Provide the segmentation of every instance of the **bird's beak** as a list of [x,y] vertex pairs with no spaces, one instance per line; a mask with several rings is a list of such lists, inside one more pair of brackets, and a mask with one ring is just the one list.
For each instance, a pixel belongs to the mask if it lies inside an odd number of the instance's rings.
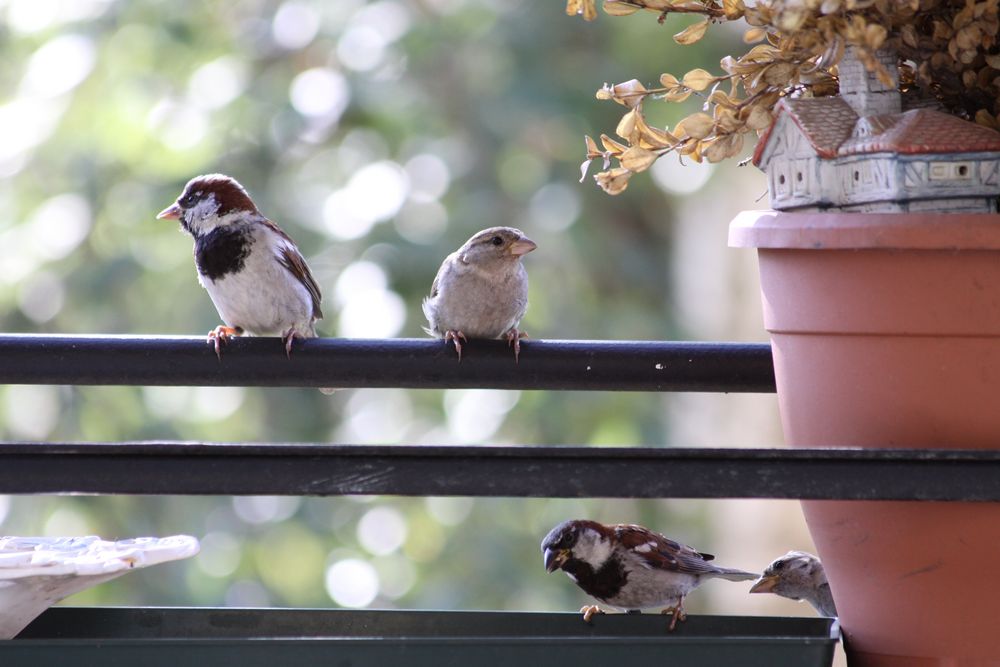
[[532,251],[537,248],[537,244],[527,238],[523,237],[512,243],[510,247],[510,253],[515,256],[522,256]]
[[778,577],[774,575],[763,575],[754,583],[749,592],[752,593],[765,593],[772,592],[775,587],[778,583]]
[[158,219],[162,219],[175,220],[181,218],[182,209],[175,203],[162,211],[155,217]]
[[561,567],[570,557],[570,551],[566,549],[556,550],[546,549],[544,553],[544,563],[546,571],[550,573]]

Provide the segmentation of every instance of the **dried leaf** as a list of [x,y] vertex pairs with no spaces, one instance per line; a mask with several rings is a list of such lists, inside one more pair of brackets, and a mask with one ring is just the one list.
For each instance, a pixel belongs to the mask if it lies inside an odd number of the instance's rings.
[[874,51],[880,48],[884,43],[888,35],[888,31],[884,26],[877,24],[871,24],[866,27],[865,34],[865,40],[868,48]]
[[642,100],[645,95],[648,91],[642,83],[635,78],[626,82],[617,84],[610,89],[610,98],[616,102],[630,108],[635,108]]
[[638,145],[644,148],[651,149],[663,149],[676,145],[679,139],[669,132],[652,127],[646,122],[644,117],[640,114],[636,116],[636,129],[638,136]]
[[594,176],[596,183],[607,193],[613,195],[621,194],[628,186],[628,181],[632,174],[632,172],[624,168],[617,168],[598,173]]
[[729,108],[717,106],[714,113],[715,124],[717,128],[717,132],[726,133],[730,133],[736,131],[744,125],[744,124],[738,117],[735,111]]
[[767,68],[763,78],[764,82],[771,86],[781,86],[786,85],[792,80],[793,76],[796,72],[796,67],[790,63],[776,63]]
[[605,147],[606,151],[616,156],[627,150],[627,146],[620,143],[603,133],[600,138],[604,147]]
[[726,147],[722,138],[709,142],[705,142],[703,152],[705,158],[711,163],[717,163],[726,157]]
[[758,42],[767,37],[767,32],[761,28],[752,28],[746,31],[745,31],[742,38],[744,43],[748,44]]
[[584,20],[588,21],[592,21],[597,18],[596,0],[567,0],[566,10],[566,14],[570,16],[576,16],[578,13],[583,15]]
[[636,13],[642,8],[641,6],[627,1],[619,0],[605,0],[603,4],[604,12],[612,16],[624,16]]
[[963,28],[956,33],[955,40],[959,47],[964,50],[968,50],[975,49],[979,42],[981,35],[981,31],[978,25],[974,23]]
[[581,177],[578,181],[582,183],[585,179],[591,163],[593,159],[588,159],[583,161],[580,168],[581,170]]
[[743,0],[722,0],[723,11],[727,20],[733,21],[742,17],[746,9]]
[[706,89],[716,79],[710,73],[703,69],[698,68],[690,71],[685,74],[682,82],[684,86],[696,91],[701,91]]
[[777,18],[777,27],[781,30],[787,33],[793,33],[799,30],[804,23],[808,15],[804,7],[786,7],[781,12]]
[[621,166],[634,172],[638,173],[646,170],[658,159],[659,155],[652,151],[637,146],[633,146],[623,153],[620,159]]
[[631,143],[632,143],[635,130],[635,122],[638,109],[633,109],[622,117],[616,128],[616,134],[620,137]]
[[674,129],[674,133],[680,136],[686,135],[696,139],[703,139],[710,133],[715,123],[713,118],[707,114],[699,112],[690,115],[680,121]]
[[675,34],[673,38],[678,44],[685,45],[689,45],[697,42],[705,35],[708,25],[708,19],[692,24],[679,33]]
[[979,109],[975,115],[975,122],[981,125],[995,130],[998,129],[998,125],[997,118],[985,109]]
[[672,91],[664,94],[663,99],[670,102],[681,102],[687,99],[691,95],[693,91],[687,87],[680,86]]
[[1000,54],[991,54],[985,56],[985,60],[988,65],[992,68],[996,70],[1000,70]]
[[735,99],[731,97],[721,90],[716,90],[711,93],[708,99],[708,103],[719,105],[731,108],[736,108],[739,104],[739,100]]
[[727,158],[734,157],[742,152],[744,144],[744,134],[738,134],[731,137],[729,148],[726,156]]
[[598,147],[595,141],[589,136],[585,134],[585,138],[586,152],[587,156],[591,158],[596,157],[602,155],[602,151]]
[[678,79],[672,75],[668,73],[662,73],[659,80],[661,85],[665,88],[676,88],[680,86],[680,83]]
[[772,115],[769,109],[763,105],[758,104],[751,107],[749,113],[746,118],[746,126],[752,130],[760,131],[769,127],[772,121]]

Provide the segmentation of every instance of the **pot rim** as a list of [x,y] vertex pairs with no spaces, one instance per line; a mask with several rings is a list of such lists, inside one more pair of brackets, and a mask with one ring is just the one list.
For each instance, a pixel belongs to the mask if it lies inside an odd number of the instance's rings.
[[836,211],[818,212],[785,212],[769,210],[750,210],[739,213],[729,225],[728,246],[737,248],[800,249],[814,250],[833,249],[987,250],[1000,250],[1000,214],[970,213],[854,213]]

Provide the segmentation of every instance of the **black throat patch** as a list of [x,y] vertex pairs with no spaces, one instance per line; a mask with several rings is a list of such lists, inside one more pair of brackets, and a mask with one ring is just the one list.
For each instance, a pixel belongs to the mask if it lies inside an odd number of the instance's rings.
[[199,274],[215,282],[228,274],[242,270],[254,240],[249,230],[244,227],[222,227],[214,229],[208,233],[195,239],[194,254]]
[[588,563],[575,559],[570,559],[562,566],[563,570],[573,575],[579,587],[591,596],[603,601],[615,598],[624,586],[627,580],[627,574],[621,561],[614,556],[610,556],[596,573]]

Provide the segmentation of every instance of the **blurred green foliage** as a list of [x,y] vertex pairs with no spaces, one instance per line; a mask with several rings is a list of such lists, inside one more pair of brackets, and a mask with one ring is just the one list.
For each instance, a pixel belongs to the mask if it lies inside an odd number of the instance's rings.
[[[174,199],[190,176],[221,171],[241,180],[262,210],[296,238],[325,293],[323,336],[423,336],[420,304],[442,258],[479,229],[501,223],[521,227],[540,247],[525,260],[531,279],[530,308],[522,326],[536,338],[665,339],[690,336],[668,311],[670,226],[676,200],[668,178],[635,180],[627,195],[611,199],[591,183],[577,184],[586,133],[613,126],[620,109],[593,99],[597,87],[642,72],[658,77],[650,63],[670,62],[677,70],[718,62],[728,45],[711,41],[678,50],[669,38],[679,25],[659,26],[644,16],[587,23],[565,17],[563,3],[504,0],[317,1],[6,0],[0,9],[0,331],[201,335],[220,321],[196,280],[189,238],[154,215]],[[585,599],[564,577],[545,576],[537,544],[551,526],[572,516],[647,523],[699,547],[711,547],[700,507],[663,502],[484,499],[310,498],[0,497],[0,529],[7,534],[98,534],[105,538],[188,533],[204,540],[201,556],[90,590],[74,603],[331,605],[352,602],[386,607],[571,609]],[[0,387],[0,438],[51,441],[165,439],[220,441],[656,445],[666,440],[661,396],[636,394],[366,390],[323,396],[312,389]],[[664,123],[685,111],[650,110],[650,121]]]

